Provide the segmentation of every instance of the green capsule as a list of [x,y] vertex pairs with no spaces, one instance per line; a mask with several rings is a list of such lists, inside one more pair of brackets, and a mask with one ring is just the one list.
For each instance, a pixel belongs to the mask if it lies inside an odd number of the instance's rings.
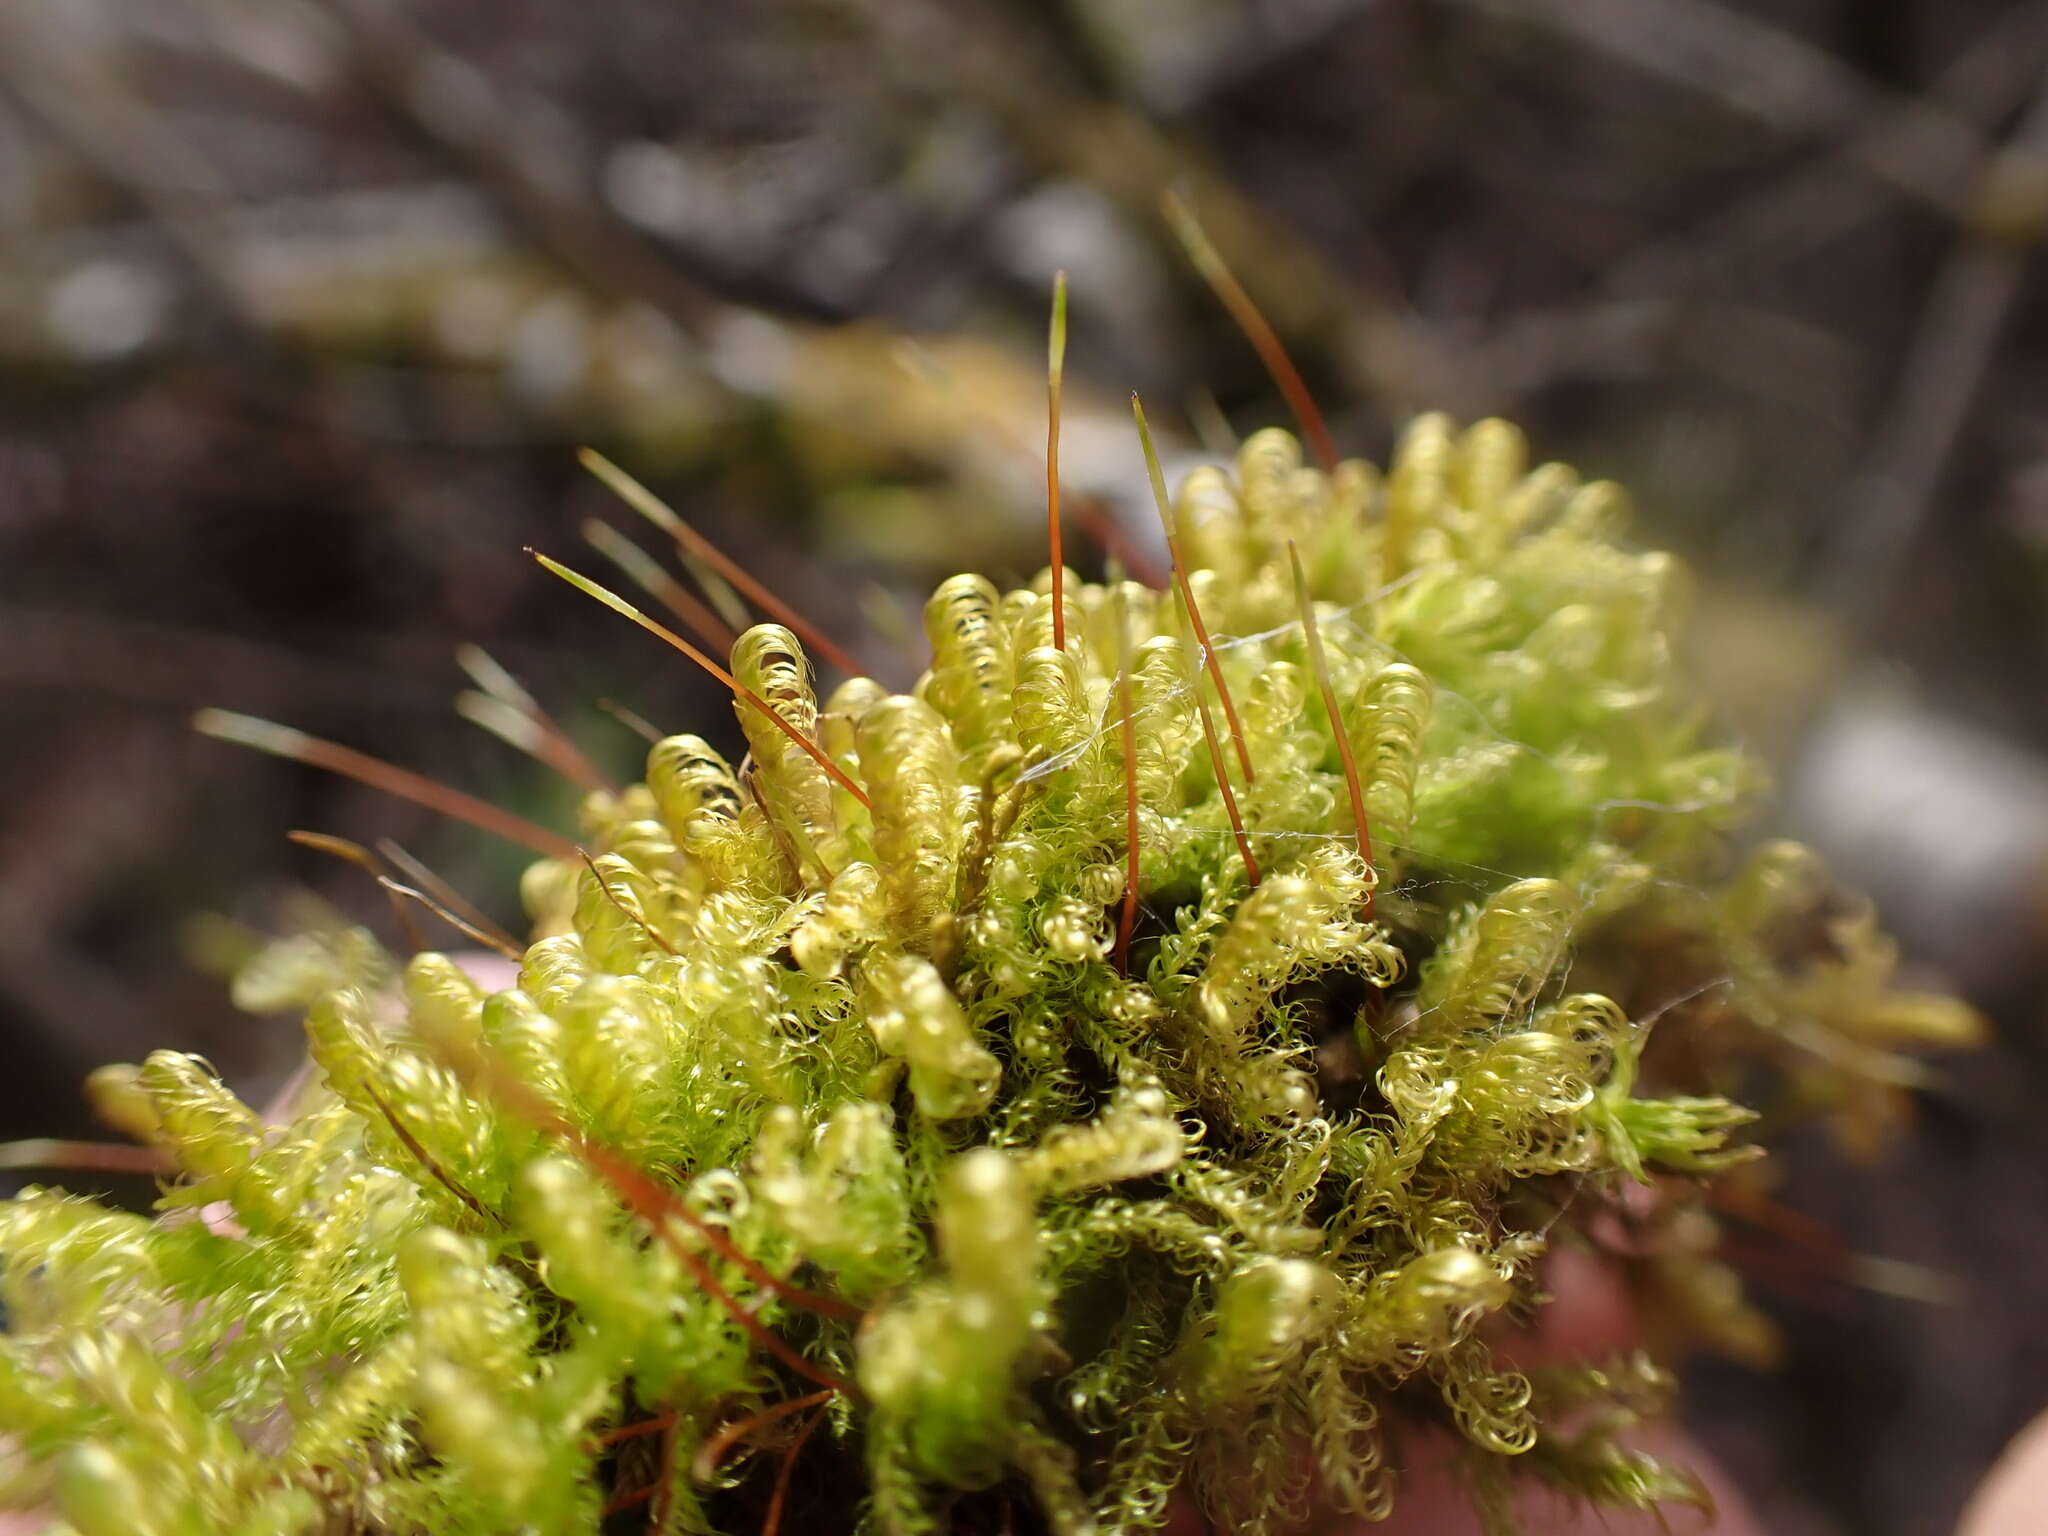
[[[807,881],[826,878],[845,862],[835,806],[833,782],[816,760],[745,698],[735,701],[735,709],[753,757],[763,803],[775,825],[793,845]],[[798,735],[816,742],[819,712],[804,653],[794,634],[780,625],[762,624],[745,631],[731,652],[733,676]]]
[[662,822],[679,845],[688,838],[692,824],[702,817],[729,821],[737,819],[741,801],[738,782],[726,760],[700,737],[688,734],[665,737],[650,748],[646,764],[646,782],[656,802]]
[[1420,998],[1431,1034],[1451,1034],[1511,1019],[1527,1006],[1556,967],[1572,934],[1577,914],[1572,894],[1557,880],[1537,879],[1514,882],[1466,915],[1423,971]]
[[148,1057],[137,1080],[153,1106],[167,1144],[182,1167],[201,1178],[236,1181],[251,1165],[262,1139],[262,1125],[256,1113],[234,1096],[200,1058],[180,1052],[156,1051]]
[[907,695],[880,699],[863,714],[857,735],[871,796],[872,840],[893,930],[905,943],[927,943],[937,919],[951,910],[963,829],[960,812],[961,770],[944,722],[930,706]]
[[444,954],[421,952],[408,963],[402,982],[412,1030],[437,1054],[458,1065],[475,1061],[481,1038],[484,992],[461,966]]
[[924,627],[932,648],[932,665],[924,696],[943,718],[970,775],[988,755],[1013,739],[1011,718],[1015,681],[1010,635],[999,614],[997,589],[981,576],[962,575],[943,582],[925,606]]
[[920,1111],[936,1120],[956,1119],[982,1112],[993,1095],[1001,1075],[1000,1064],[974,1037],[962,1007],[934,966],[919,956],[898,952],[883,952],[870,956],[860,970],[859,995],[868,1025],[883,1052],[908,1063],[911,1088]]
[[1333,1322],[1343,1287],[1328,1270],[1308,1259],[1262,1259],[1228,1275],[1218,1286],[1212,1312],[1180,1350],[1179,1371],[1183,1391],[1206,1412],[1216,1413],[1272,1395],[1282,1386],[1283,1373]]
[[890,906],[884,895],[883,879],[873,865],[854,861],[841,870],[817,899],[818,905],[791,933],[789,948],[798,965],[807,975],[826,978],[838,976],[847,959],[861,946],[878,941],[885,935]]
[[[1345,716],[1363,786],[1374,842],[1374,861],[1384,868],[1399,864],[1412,837],[1417,777],[1424,752],[1424,735],[1432,715],[1432,694],[1425,675],[1406,663],[1393,663],[1366,674]],[[1341,806],[1339,830],[1350,830],[1348,801]]]
[[1090,711],[1081,660],[1074,650],[1060,651],[1045,645],[1024,652],[1018,663],[1014,718],[1018,740],[1029,758],[1027,772],[1043,772],[1072,759],[1085,746],[1091,735]]
[[141,1069],[132,1064],[120,1063],[99,1067],[88,1075],[84,1089],[96,1115],[103,1121],[139,1143],[147,1144],[156,1141],[162,1132],[162,1122],[148,1093],[141,1083]]
[[577,935],[562,935],[541,940],[530,946],[524,956],[519,977],[519,990],[543,1011],[553,1012],[599,970]]
[[582,951],[599,971],[620,975],[634,975],[672,948],[655,924],[663,906],[655,881],[622,856],[612,852],[592,860],[579,881],[574,921]]
[[1452,461],[1452,493],[1460,504],[1482,523],[1491,524],[1500,519],[1527,470],[1528,447],[1526,438],[1518,427],[1497,417],[1473,423],[1456,439]]

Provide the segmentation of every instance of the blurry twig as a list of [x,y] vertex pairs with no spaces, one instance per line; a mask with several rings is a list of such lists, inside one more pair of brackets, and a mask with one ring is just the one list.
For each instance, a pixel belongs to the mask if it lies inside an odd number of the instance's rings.
[[338,22],[356,69],[389,104],[454,162],[465,167],[545,253],[595,293],[644,302],[700,340],[725,305],[621,223],[592,192],[591,179],[571,154],[545,140],[482,71],[438,47],[412,23],[397,0],[329,0],[323,9]]
[[1821,594],[1867,640],[1888,613],[1927,511],[2032,258],[2048,231],[2048,82],[2044,82],[2020,127],[1971,192],[1974,212],[1935,281],[1888,408],[1872,438],[1867,471],[1852,483],[1840,526],[1845,542],[1825,573]]
[[1978,211],[1970,192],[1989,158],[1982,140],[1969,124],[1930,102],[1888,91],[1832,57],[1775,27],[1701,0],[1457,0],[1499,16],[1537,22],[1586,46],[1719,102],[1729,109],[1788,134],[1842,134],[1881,120],[1885,131],[1855,135],[1844,145],[1849,162],[1954,218],[1967,221]]
[[[1653,245],[1608,269],[1602,283],[1610,292],[1649,293],[1668,291],[1690,274],[1747,258],[1788,255],[1815,247],[1881,212],[1887,206],[1883,189],[1871,179],[1842,175],[1843,162],[1899,153],[1919,129],[1887,107],[1874,110],[1825,154],[1772,184],[1733,209],[1720,209],[1679,238]],[[1987,128],[2019,104],[2048,60],[2048,8],[2026,6],[2001,15],[1939,72],[1926,91],[1928,99],[1975,128]]]
[[1845,427],[1850,420],[1864,361],[1854,343],[1799,315],[1722,298],[1695,304],[1666,293],[1529,310],[1506,318],[1474,352],[1471,376],[1482,392],[1446,402],[1462,414],[1513,412],[1530,396],[1564,378],[1657,376],[1677,362],[1769,404],[1791,407]]
[[927,59],[945,57],[949,91],[970,97],[998,118],[1012,141],[1038,166],[1082,183],[1115,206],[1156,244],[1170,240],[1157,208],[1161,191],[1176,190],[1194,207],[1210,237],[1286,338],[1342,339],[1365,321],[1377,319],[1402,332],[1398,347],[1370,348],[1343,359],[1383,411],[1398,418],[1414,400],[1436,398],[1438,381],[1465,377],[1459,351],[1392,288],[1355,264],[1340,270],[1309,241],[1265,209],[1189,136],[1116,93],[1100,67],[1076,53],[1072,28],[1060,23],[1051,9],[974,0],[843,0],[874,29],[876,55],[896,70],[896,88],[921,95],[931,90]]
[[[44,744],[43,761],[63,764],[63,771],[13,774],[0,839],[0,1000],[18,1006],[46,1049],[77,1069],[108,1054],[130,1056],[150,1046],[157,1022],[151,999],[123,976],[117,956],[87,959],[64,940],[78,927],[111,869],[130,867],[145,852],[174,840],[170,830],[184,824],[196,780],[179,769],[178,759],[192,750],[185,734],[148,721],[113,728],[94,721]],[[24,742],[22,758],[34,762]]]
[[201,282],[234,320],[252,334],[261,332],[261,322],[220,219],[234,201],[230,188],[202,158],[192,153],[105,60],[61,36],[63,11],[32,5],[0,5],[0,84],[100,175],[122,188],[149,212]]

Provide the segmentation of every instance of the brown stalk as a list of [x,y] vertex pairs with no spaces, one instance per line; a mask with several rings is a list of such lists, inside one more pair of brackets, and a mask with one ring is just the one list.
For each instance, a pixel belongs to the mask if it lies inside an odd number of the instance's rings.
[[[383,888],[384,873],[374,854],[362,845],[338,836],[301,829],[287,831],[287,839],[299,845],[340,859],[364,871]],[[414,920],[411,911],[393,890],[385,889],[385,895],[400,926],[415,953],[427,948],[424,937]]]
[[521,958],[523,953],[516,937],[494,921],[474,903],[391,838],[379,838],[376,851],[385,859],[408,875],[419,888],[434,896],[450,910],[460,914],[488,936],[486,942],[501,954],[509,951],[513,958]]
[[[871,808],[867,794],[818,745],[770,707],[767,702],[703,652],[600,585],[530,548],[527,553],[553,574],[626,617],[675,648],[731,690],[738,697],[758,710],[865,808]],[[569,857],[576,853],[575,845],[569,844]]]
[[1334,472],[1340,459],[1323,417],[1278,336],[1217,251],[1186,201],[1170,191],[1161,199],[1165,215],[1193,265],[1238,325],[1287,403],[1324,474]]
[[1067,281],[1065,271],[1056,273],[1048,345],[1048,421],[1046,459],[1047,511],[1054,649],[1066,649],[1064,606],[1064,561],[1061,519],[1061,489],[1059,473],[1059,450],[1067,310]]
[[705,644],[728,655],[737,638],[736,631],[628,538],[603,522],[590,518],[580,529],[586,542],[617,565],[626,575],[669,609]]
[[1157,453],[1139,395],[1132,393],[1133,411],[1153,493],[1171,558],[1173,574],[1206,667],[1219,697],[1247,787],[1257,782],[1244,733],[1218,659],[1194,595]]
[[811,1415],[800,1428],[785,1453],[774,1485],[761,1530],[761,1536],[778,1536],[782,1515],[796,1462],[802,1450],[824,1417],[823,1409]]
[[372,1087],[365,1085],[366,1091],[394,1133],[407,1150],[427,1171],[430,1175],[476,1215],[489,1225],[503,1227],[503,1220],[454,1179],[406,1127],[390,1104]]
[[1125,799],[1125,814],[1127,846],[1124,891],[1115,950],[1115,961],[1118,971],[1128,975],[1130,947],[1135,924],[1140,869],[1139,800],[1136,764],[1136,739],[1128,626],[1123,604],[1119,601],[1116,614],[1119,660],[1118,691]]
[[820,1391],[776,1403],[723,1427],[702,1446],[693,1462],[692,1473],[701,1482],[715,1473],[725,1454],[733,1445],[787,1416],[824,1403],[833,1396],[832,1391]]
[[849,676],[861,675],[863,669],[845,650],[692,528],[641,483],[593,449],[579,449],[578,460],[623,499],[663,530],[683,549],[712,568],[795,634],[808,646]]
[[604,895],[618,911],[637,927],[652,942],[673,958],[679,954],[672,944],[656,929],[644,913],[633,910],[611,886],[588,851],[579,846],[578,852],[583,862]]
[[[1323,702],[1339,752],[1354,819],[1358,850],[1370,873],[1372,866],[1371,840],[1361,781],[1346,727],[1338,707],[1304,569],[1295,545],[1291,539],[1288,546],[1305,638]],[[1363,906],[1364,916],[1370,921],[1374,908],[1373,891],[1368,885]]]
[[164,1175],[175,1172],[174,1164],[157,1148],[50,1138],[29,1138],[0,1144],[0,1169],[35,1169]]
[[480,799],[358,751],[264,720],[219,709],[202,709],[193,718],[193,726],[203,734],[256,749],[344,776],[473,825],[549,858],[573,858],[576,846],[571,840]]
[[866,1315],[852,1304],[796,1286],[775,1275],[620,1154],[564,1119],[526,1086],[490,1064],[471,1061],[465,1073],[486,1094],[543,1132],[565,1142],[656,1234],[713,1299],[758,1342],[795,1371],[835,1391],[846,1391],[844,1384],[797,1355],[726,1291],[699,1256],[681,1243],[669,1225],[671,1219],[680,1222],[722,1258],[734,1264],[753,1281],[794,1306],[845,1321],[858,1322]]
[[618,788],[594,764],[573,739],[518,680],[477,645],[464,645],[457,649],[457,662],[481,690],[481,695],[464,694],[457,699],[457,712],[532,756],[584,790],[616,793]]

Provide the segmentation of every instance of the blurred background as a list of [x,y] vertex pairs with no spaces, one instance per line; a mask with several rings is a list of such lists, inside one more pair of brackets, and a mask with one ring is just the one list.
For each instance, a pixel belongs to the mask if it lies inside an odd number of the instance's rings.
[[238,1015],[211,960],[319,902],[401,938],[364,875],[282,839],[289,828],[396,841],[508,923],[521,853],[372,791],[192,735],[191,710],[215,704],[302,726],[567,827],[575,790],[451,711],[464,641],[510,667],[612,776],[632,777],[642,745],[617,711],[730,740],[727,704],[657,645],[534,570],[522,545],[611,572],[584,532],[594,518],[651,552],[663,542],[575,464],[581,443],[616,457],[886,680],[908,684],[922,593],[967,565],[1018,581],[1040,565],[1045,305],[1056,268],[1073,277],[1067,468],[1072,564],[1143,563],[1150,515],[1122,397],[1140,388],[1182,455],[1227,452],[1233,433],[1286,418],[1255,358],[1179,253],[1157,199],[1181,191],[1300,361],[1345,451],[1379,459],[1416,409],[1513,416],[1537,450],[1633,488],[1641,542],[1683,551],[1698,577],[1687,642],[1735,731],[1774,765],[1772,828],[1813,841],[1878,900],[1917,981],[1960,988],[1996,1019],[1997,1045],[1935,1066],[1905,1136],[1858,1167],[1817,1134],[1785,1146],[1783,1198],[1856,1262],[1749,1276],[1786,1331],[1776,1370],[1699,1362],[1687,1411],[1778,1533],[1945,1532],[1971,1484],[2048,1391],[2048,1023],[2048,603],[2048,293],[2033,260],[2048,219],[2048,8],[2030,0],[858,0],[38,0],[0,5],[0,1036],[0,1136],[95,1135],[75,1086],[91,1065],[168,1044],[206,1052],[255,1100],[295,1063],[296,1021]]

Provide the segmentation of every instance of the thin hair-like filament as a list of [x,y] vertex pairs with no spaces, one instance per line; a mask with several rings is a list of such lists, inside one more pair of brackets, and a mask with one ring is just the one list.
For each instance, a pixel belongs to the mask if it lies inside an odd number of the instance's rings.
[[578,854],[600,890],[614,908],[660,949],[672,957],[678,956],[679,952],[643,913],[634,910],[618,893],[606,878],[587,849],[579,847]]
[[[1359,854],[1369,871],[1372,866],[1371,838],[1361,779],[1345,723],[1338,706],[1306,576],[1297,548],[1291,539],[1288,547],[1307,648],[1340,757],[1353,816]],[[1373,890],[1367,885],[1362,911],[1369,920],[1373,914]]]
[[1118,659],[1117,697],[1119,711],[1125,805],[1126,861],[1122,906],[1118,927],[1115,955],[1117,969],[1128,975],[1130,947],[1135,924],[1140,868],[1139,811],[1135,719],[1128,621],[1119,595],[1116,616]]
[[1139,395],[1132,393],[1133,412],[1153,492],[1172,563],[1173,573],[1205,666],[1219,696],[1236,753],[1247,787],[1257,782],[1241,722],[1194,594],[1157,452]]
[[334,835],[301,829],[287,831],[287,840],[299,845],[340,859],[363,871],[379,884],[402,931],[415,953],[427,948],[425,938],[415,921],[411,910],[397,892],[384,886],[384,870],[371,850],[351,840]]
[[617,793],[618,786],[603,774],[555,719],[513,675],[479,646],[466,644],[456,649],[457,662],[476,684],[481,693],[458,695],[457,712],[548,766],[583,790]]
[[587,544],[617,565],[628,577],[662,603],[704,643],[721,652],[729,652],[737,637],[737,631],[630,539],[602,521],[587,519],[580,530]]
[[826,1389],[772,1404],[744,1418],[726,1425],[702,1445],[692,1465],[693,1475],[702,1481],[713,1475],[729,1449],[735,1444],[785,1417],[825,1403],[834,1395]]
[[617,494],[668,534],[678,545],[709,566],[778,621],[796,633],[803,642],[849,676],[860,675],[863,669],[846,651],[732,559],[719,550],[637,480],[593,449],[579,449],[578,460]]
[[469,922],[427,893],[381,874],[376,879],[381,888],[396,896],[417,902],[470,939],[491,949],[508,959],[518,963],[523,957],[523,952],[516,945],[502,942],[485,930]]
[[1048,345],[1048,420],[1046,458],[1047,516],[1051,587],[1053,646],[1060,651],[1066,648],[1064,601],[1064,556],[1062,536],[1059,456],[1062,390],[1067,328],[1067,276],[1062,269],[1055,277]]
[[[686,656],[771,721],[865,809],[871,806],[866,792],[815,742],[775,711],[762,697],[738,681],[728,670],[687,641],[598,584],[536,551],[528,550],[534,559],[551,573],[624,616]],[[576,845],[569,843],[566,857],[575,857]]]
[[515,959],[523,953],[522,946],[514,936],[428,866],[391,838],[378,839],[377,851],[382,857],[408,875],[420,889],[433,895],[450,910],[460,914],[487,936],[486,942],[501,952],[510,951]]

